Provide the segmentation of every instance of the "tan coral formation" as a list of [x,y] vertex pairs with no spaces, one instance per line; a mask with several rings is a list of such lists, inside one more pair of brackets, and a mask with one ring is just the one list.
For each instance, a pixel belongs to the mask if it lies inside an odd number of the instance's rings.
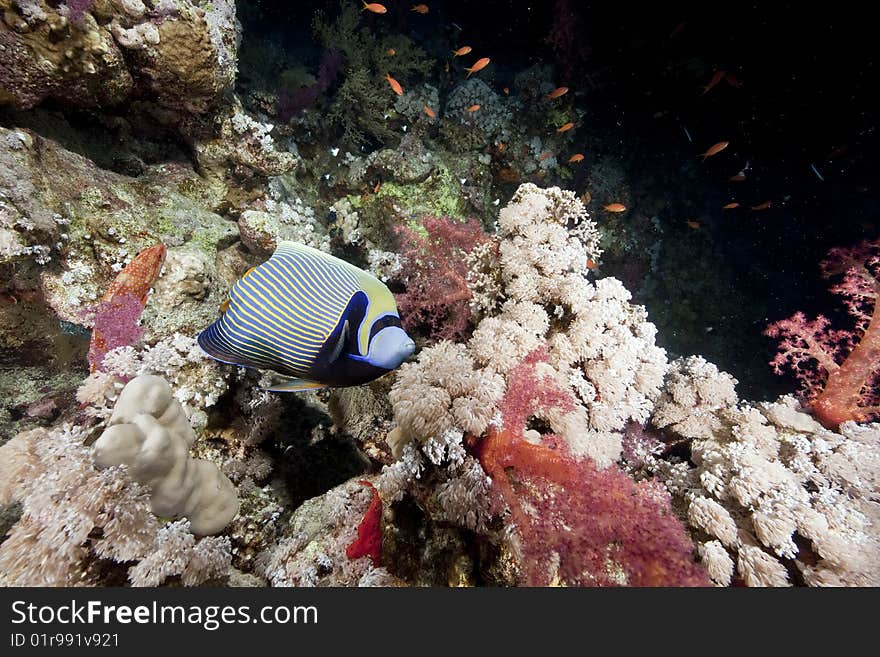
[[[791,586],[794,573],[808,585],[873,586],[880,584],[880,431],[880,425],[845,423],[837,433],[825,429],[803,411],[792,396],[756,405],[744,402],[737,404],[731,378],[698,356],[673,362],[666,390],[658,403],[655,415],[663,426],[693,440],[691,450],[693,465],[653,460],[653,468],[670,489],[699,540],[698,550],[716,584],[729,585],[736,574],[749,586]],[[703,418],[698,422],[682,421],[681,412],[692,402]]]
[[49,3],[44,0],[0,0],[0,105],[9,104],[20,109],[29,109],[50,98],[77,107],[106,107],[119,104],[137,95],[148,98],[167,108],[201,114],[217,102],[234,81],[236,69],[235,60],[239,30],[232,0],[215,1],[202,8],[188,0],[165,2],[161,11],[138,0],[95,0],[89,9],[75,14],[63,3]]
[[239,504],[235,487],[212,462],[189,458],[189,451],[196,437],[180,404],[176,400],[168,383],[160,377],[144,374],[130,381],[120,394],[107,428],[94,444],[95,463],[101,468],[125,464],[132,478],[150,488],[150,502],[153,512],[160,516],[174,518],[187,517],[195,534],[213,534],[222,530],[238,512]]

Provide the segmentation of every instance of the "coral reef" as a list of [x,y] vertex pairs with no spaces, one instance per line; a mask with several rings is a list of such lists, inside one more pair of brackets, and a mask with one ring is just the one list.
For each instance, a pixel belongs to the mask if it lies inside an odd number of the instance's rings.
[[[754,261],[754,244],[717,248],[737,233],[733,210],[751,194],[769,194],[772,177],[751,144],[729,135],[731,148],[711,159],[691,152],[723,124],[698,119],[700,109],[729,107],[740,81],[721,70],[684,105],[688,89],[715,64],[689,57],[678,26],[660,48],[676,61],[605,65],[602,47],[633,48],[642,32],[600,31],[568,0],[530,8],[527,27],[512,38],[494,13],[499,34],[480,40],[477,8],[466,17],[450,5],[366,7],[353,0],[316,11],[290,3],[180,0],[0,0],[0,397],[0,585],[153,586],[708,586],[879,586],[880,577],[880,425],[877,420],[878,242],[833,250],[821,265],[852,317],[850,330],[799,314],[767,327],[781,342],[774,370],[792,370],[804,386],[799,399],[757,386],[742,359],[746,319],[766,315],[792,291],[748,296],[736,278],[787,283],[788,256],[801,251],[783,214],[800,206],[794,169],[771,212],[755,216],[755,235],[777,235],[788,248],[773,280]],[[231,286],[290,239],[368,269],[388,285],[420,353],[368,385],[284,394],[271,392],[275,374],[218,362],[201,352],[194,337],[225,311]],[[839,151],[840,172],[861,181],[864,157]],[[643,143],[624,135],[647,125],[658,133]],[[840,175],[816,160],[828,177],[826,189],[841,189]],[[518,47],[530,31],[544,41],[534,50]]]

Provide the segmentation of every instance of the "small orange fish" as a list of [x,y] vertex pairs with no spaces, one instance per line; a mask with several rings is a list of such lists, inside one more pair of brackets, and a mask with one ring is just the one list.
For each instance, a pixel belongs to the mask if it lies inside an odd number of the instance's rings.
[[371,3],[363,2],[363,7],[362,11],[365,10],[378,14],[384,14],[387,12],[387,8],[383,5],[378,3]]
[[738,182],[743,181],[747,178],[746,177],[744,173],[740,172],[740,173],[734,175],[729,178],[730,181]]
[[725,210],[734,209],[740,206],[738,202],[730,202],[721,208]]
[[504,86],[503,91],[505,95],[509,95],[510,91],[509,87],[505,87]]
[[219,307],[219,311],[221,314],[226,312],[227,311],[230,304],[230,300],[228,298],[222,302]]
[[464,69],[469,72],[467,78],[473,73],[477,72],[485,68],[489,64],[491,60],[487,57],[483,57],[475,62],[472,67]]
[[565,94],[569,91],[568,87],[563,86],[557,88],[549,94],[548,94],[547,98],[551,100],[558,98]]
[[687,220],[689,221],[686,221],[687,225],[692,229],[696,230],[700,228],[701,224],[699,222],[691,220]]
[[604,205],[603,209],[610,212],[617,213],[624,212],[627,208],[623,204],[619,203],[610,203],[612,204]]
[[396,50],[393,48],[389,48],[388,52],[386,53],[390,56],[395,56],[396,54]]
[[705,87],[701,95],[705,95],[707,93],[721,81],[726,75],[726,71],[722,70],[717,70],[712,77],[709,82]]
[[382,182],[380,179],[376,184],[373,189],[373,194],[374,194],[378,193],[381,188]]
[[581,202],[585,205],[587,205],[591,202],[592,198],[591,194],[588,191],[583,193],[580,197]]
[[503,142],[499,142],[497,146],[497,150],[500,152],[504,151],[505,145]]
[[573,128],[574,127],[574,123],[572,122],[568,122],[563,125],[558,128],[557,127],[557,132],[561,133],[569,130]]
[[478,104],[474,104],[466,109],[466,111],[471,113],[475,112],[481,108],[482,107]]
[[722,151],[729,145],[729,141],[722,141],[713,145],[704,153],[700,155],[705,160],[709,157],[714,155]]
[[453,57],[462,56],[470,53],[473,49],[469,46],[462,46],[456,50],[452,51]]
[[581,153],[576,153],[569,158],[568,162],[571,163],[577,163],[583,161],[584,157],[585,156]]
[[431,118],[436,118],[436,114],[434,110],[429,106],[425,105],[423,109],[424,109],[425,114]]
[[598,269],[599,268],[599,264],[591,258],[587,258],[586,265],[586,266],[589,270],[594,271]]
[[425,4],[420,4],[412,6],[411,11],[413,11],[424,15],[429,13],[429,7]]
[[386,74],[386,79],[388,83],[394,92],[399,96],[403,95],[404,91],[400,83],[390,76],[390,74]]
[[542,154],[541,154],[539,158],[538,157],[539,161],[543,161],[547,159],[553,155],[552,152],[546,152]]
[[771,207],[771,201],[766,201],[758,205],[752,206],[751,205],[751,210],[758,211],[767,209]]

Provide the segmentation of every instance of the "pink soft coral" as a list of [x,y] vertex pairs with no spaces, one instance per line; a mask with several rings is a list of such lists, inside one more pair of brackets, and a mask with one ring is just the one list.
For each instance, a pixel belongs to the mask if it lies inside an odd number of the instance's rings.
[[465,257],[473,248],[489,239],[476,220],[461,222],[454,219],[429,217],[423,220],[425,235],[405,225],[395,229],[400,240],[403,259],[403,273],[401,278],[406,287],[405,292],[395,295],[404,327],[409,331],[426,330],[433,339],[464,340],[471,326],[470,293],[466,280],[468,268]]
[[866,242],[852,248],[834,248],[821,264],[824,277],[843,276],[842,281],[831,287],[831,291],[844,297],[849,313],[857,320],[853,331],[832,329],[829,320],[821,315],[811,322],[800,311],[790,318],[770,324],[764,333],[770,337],[781,338],[779,352],[771,363],[778,374],[791,368],[803,385],[803,395],[817,419],[828,428],[834,429],[847,420],[861,422],[870,420],[880,415],[880,305],[876,302],[880,293],[880,241]]
[[637,483],[615,465],[599,471],[589,459],[577,459],[566,451],[563,443],[550,433],[542,436],[539,444],[525,440],[523,428],[536,409],[545,405],[563,410],[573,403],[572,395],[557,385],[552,378],[537,376],[536,365],[546,358],[544,350],[536,351],[508,375],[508,391],[500,406],[504,426],[490,428],[486,437],[472,445],[482,465],[492,480],[493,490],[508,508],[520,542],[518,549],[525,584],[534,585],[557,583],[568,585],[708,586],[707,574],[694,561],[692,544],[681,522],[673,515],[668,494],[660,484],[647,482]]

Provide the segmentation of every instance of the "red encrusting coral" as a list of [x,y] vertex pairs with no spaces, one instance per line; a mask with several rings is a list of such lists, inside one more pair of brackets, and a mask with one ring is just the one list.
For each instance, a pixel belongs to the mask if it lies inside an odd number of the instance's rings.
[[358,536],[351,544],[346,547],[346,556],[351,560],[366,556],[370,557],[374,567],[378,567],[381,560],[382,537],[381,528],[382,503],[377,490],[369,481],[361,480],[361,484],[368,487],[372,490],[372,498],[369,506],[357,529]]
[[569,393],[556,385],[551,378],[541,378],[535,374],[535,365],[545,359],[544,350],[536,351],[508,375],[508,391],[501,405],[504,426],[490,428],[486,437],[471,445],[500,499],[510,510],[510,518],[517,531],[519,560],[525,585],[539,586],[557,583],[566,585],[709,586],[705,571],[695,562],[692,541],[670,507],[669,496],[662,485],[652,482],[637,483],[615,465],[599,471],[590,459],[576,459],[553,434],[542,435],[539,445],[524,439],[523,427],[537,408],[553,407],[562,410],[573,402]]
[[401,279],[407,290],[395,296],[404,327],[409,331],[424,330],[434,339],[462,340],[466,338],[471,327],[470,292],[466,281],[468,268],[465,257],[475,246],[490,240],[477,220],[463,222],[448,218],[426,217],[422,223],[425,235],[407,226],[399,226],[395,231],[400,241],[403,264]]
[[764,332],[768,336],[781,339],[778,353],[771,363],[778,375],[790,368],[803,385],[802,396],[820,423],[833,430],[846,421],[864,422],[880,416],[880,305],[876,302],[880,294],[880,241],[866,242],[855,247],[832,249],[821,265],[823,275],[827,278],[843,275],[841,281],[829,289],[843,296],[850,315],[857,321],[853,330],[833,329],[829,320],[821,315],[811,322],[800,311],[790,318],[770,324]]

